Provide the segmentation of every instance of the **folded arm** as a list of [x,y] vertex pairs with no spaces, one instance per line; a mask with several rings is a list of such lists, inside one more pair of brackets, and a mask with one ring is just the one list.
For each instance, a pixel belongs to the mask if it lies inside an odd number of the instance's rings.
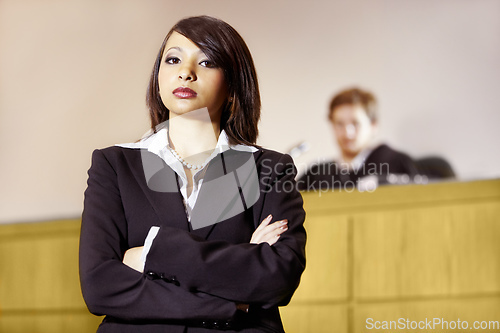
[[165,227],[161,228],[149,252],[144,269],[146,273],[151,272],[175,276],[181,288],[191,291],[199,291],[241,303],[259,304],[264,308],[287,303],[297,286],[305,266],[305,247],[306,237],[303,225],[305,215],[302,205],[302,197],[295,187],[295,170],[290,156],[282,155],[281,159],[275,162],[272,167],[261,168],[261,195],[257,203],[252,207],[254,218],[260,221],[269,214],[288,221],[288,230],[282,234],[277,242],[272,247],[266,242],[259,244],[233,244],[223,241],[208,241],[183,230]]
[[93,155],[92,166],[89,172],[88,187],[86,191],[81,231],[79,264],[82,293],[89,310],[96,315],[108,315],[129,320],[139,320],[144,319],[163,320],[216,318],[217,319],[231,318],[237,311],[235,303],[201,292],[194,292],[180,288],[175,284],[163,279],[156,279],[152,276],[141,274],[122,263],[124,253],[128,248],[126,219],[116,179],[116,172],[101,151],[95,151]]

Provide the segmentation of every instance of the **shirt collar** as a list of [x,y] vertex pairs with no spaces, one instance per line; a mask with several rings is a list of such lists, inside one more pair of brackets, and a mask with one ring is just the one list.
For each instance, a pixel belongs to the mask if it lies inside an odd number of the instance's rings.
[[364,163],[366,159],[371,153],[373,150],[373,148],[366,148],[363,150],[354,157],[350,163],[346,162],[342,159],[341,158],[341,163],[347,165],[349,165],[349,168],[356,172],[359,170]]
[[[160,152],[168,147],[168,129],[164,127],[155,132],[157,133],[150,134],[150,132],[146,133],[144,137],[139,142],[131,143],[117,144],[117,146],[134,149],[145,149],[161,157]],[[240,151],[253,153],[257,151],[258,149],[252,146],[241,144],[233,145],[229,143],[229,139],[226,132],[222,130],[219,136],[217,144],[211,156],[211,158],[230,149]]]

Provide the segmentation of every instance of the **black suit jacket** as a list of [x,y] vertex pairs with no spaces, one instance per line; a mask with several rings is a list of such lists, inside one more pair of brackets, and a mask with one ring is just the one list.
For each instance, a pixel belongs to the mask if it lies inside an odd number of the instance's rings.
[[379,184],[387,183],[386,176],[390,174],[399,175],[408,175],[410,180],[418,173],[417,167],[412,159],[407,155],[392,149],[388,145],[382,144],[375,148],[367,157],[363,165],[356,171],[348,170],[343,166],[333,161],[314,165],[307,170],[305,174],[301,176],[297,182],[298,189],[305,191],[332,189],[344,187],[349,188],[355,187],[360,179],[369,175],[375,175],[379,177]]
[[[97,332],[198,332],[226,330],[236,330],[244,332],[283,332],[277,305],[286,305],[297,287],[305,265],[305,249],[306,235],[303,226],[305,215],[302,198],[295,185],[295,168],[290,156],[260,148],[254,155],[259,182],[260,195],[255,204],[227,220],[196,230],[190,228],[180,192],[157,192],[148,187],[143,168],[140,149],[112,147],[94,151],[85,196],[80,242],[80,277],[83,296],[90,311],[96,315],[106,315]],[[255,229],[270,213],[275,219],[288,219],[288,229],[272,247],[267,244],[248,244]],[[161,226],[147,257],[144,275],[122,264],[124,252],[131,247],[142,246],[150,227]],[[248,314],[236,309],[236,303],[251,304]],[[163,169],[175,177],[173,172],[166,164]],[[212,169],[211,163],[206,174]],[[233,170],[222,170],[227,173]]]

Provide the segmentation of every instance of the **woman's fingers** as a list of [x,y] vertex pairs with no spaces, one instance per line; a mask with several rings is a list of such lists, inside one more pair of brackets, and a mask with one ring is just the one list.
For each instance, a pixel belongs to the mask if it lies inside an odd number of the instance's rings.
[[262,233],[265,227],[268,226],[268,225],[272,219],[272,215],[270,214],[265,218],[257,228],[252,235],[252,237],[250,243],[257,244],[258,244],[262,241],[261,240]]
[[257,244],[266,242],[270,245],[274,245],[282,233],[288,229],[287,225],[288,221],[284,220],[279,221],[269,224],[273,216],[269,216],[265,219],[264,219],[257,229],[253,233],[250,243]]
[[265,228],[270,223],[272,219],[272,215],[271,214],[267,216],[261,223],[256,230],[261,230]]
[[[288,228],[287,224],[288,220],[283,220],[274,223],[270,226],[268,227],[275,227],[271,230],[267,230],[267,232],[265,236],[263,236],[263,242],[267,242],[271,246],[277,242],[279,238]],[[272,228],[267,228],[270,229]]]
[[288,221],[286,220],[282,220],[280,221],[274,222],[273,224],[269,225],[265,228],[262,231],[262,237],[269,238],[269,237],[281,235],[283,232],[287,230],[287,225]]

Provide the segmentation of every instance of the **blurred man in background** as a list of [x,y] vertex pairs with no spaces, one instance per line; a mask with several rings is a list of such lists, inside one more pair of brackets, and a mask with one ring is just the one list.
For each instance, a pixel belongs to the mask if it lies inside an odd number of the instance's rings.
[[377,129],[377,105],[375,97],[369,92],[356,88],[352,88],[340,92],[331,100],[328,117],[332,126],[341,154],[340,158],[336,161],[313,164],[297,182],[299,189],[308,191],[341,188],[348,189],[357,188],[361,190],[368,190],[376,188],[378,184],[389,183],[409,183],[418,174],[417,169],[413,161],[408,155],[394,150],[385,144],[375,145],[374,140]]

